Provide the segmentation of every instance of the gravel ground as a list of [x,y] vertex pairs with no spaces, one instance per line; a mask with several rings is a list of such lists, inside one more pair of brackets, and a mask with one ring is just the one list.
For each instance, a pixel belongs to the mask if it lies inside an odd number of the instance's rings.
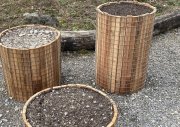
[[[149,65],[148,72],[147,80],[145,86],[145,88],[138,92],[131,95],[124,96],[120,96],[115,94],[110,96],[115,100],[118,105],[119,109],[121,108],[117,127],[121,126],[126,127],[180,127],[180,63],[180,28],[179,28],[155,37],[154,36],[152,47],[150,53]],[[77,53],[63,53],[62,71],[63,73],[63,84],[72,83],[83,83],[91,85],[95,87],[95,56],[94,52],[84,55],[80,55]],[[13,127],[11,126],[21,127],[22,123],[20,115],[20,111],[22,108],[23,104],[8,98],[1,72],[0,77],[1,82],[0,85],[0,126],[5,127]]]

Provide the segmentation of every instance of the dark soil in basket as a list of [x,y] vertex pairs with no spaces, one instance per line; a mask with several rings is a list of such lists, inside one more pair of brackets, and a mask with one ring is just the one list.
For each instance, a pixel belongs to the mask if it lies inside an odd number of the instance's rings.
[[60,88],[62,89],[53,90],[40,96],[35,98],[30,104],[27,109],[27,118],[33,127],[37,126],[44,127],[105,127],[111,122],[113,115],[112,109],[112,105],[107,98],[106,98],[100,94],[88,89],[80,88],[82,89],[76,88]]
[[152,12],[153,10],[152,8],[141,5],[130,3],[125,3],[121,2],[123,3],[112,3],[108,5],[104,6],[100,8],[101,11],[106,12],[112,15],[123,16],[131,15],[134,16],[142,15],[143,14]]

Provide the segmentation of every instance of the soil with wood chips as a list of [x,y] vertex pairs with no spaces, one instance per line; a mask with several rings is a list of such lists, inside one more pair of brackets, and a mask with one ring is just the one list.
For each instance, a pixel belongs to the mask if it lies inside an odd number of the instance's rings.
[[46,127],[60,127],[58,126],[65,127],[105,127],[111,122],[113,115],[112,109],[112,105],[108,99],[100,94],[96,92],[89,89],[81,88],[76,88],[72,87],[74,88],[68,88],[54,89],[49,91],[49,92],[42,94],[38,96],[31,102],[27,108],[27,118],[30,123],[33,127],[37,126]]
[[146,13],[150,13],[154,10],[152,8],[142,5],[130,3],[126,3],[122,2],[123,3],[112,3],[108,5],[104,6],[103,6],[99,9],[104,12],[107,12],[108,14],[120,16],[125,16],[129,15],[136,16],[141,15]]

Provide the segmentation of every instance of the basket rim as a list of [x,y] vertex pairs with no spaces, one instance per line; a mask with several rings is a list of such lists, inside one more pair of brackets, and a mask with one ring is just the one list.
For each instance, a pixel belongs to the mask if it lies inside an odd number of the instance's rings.
[[26,115],[26,110],[28,106],[35,98],[36,97],[44,93],[48,93],[50,90],[63,88],[70,87],[83,88],[92,90],[100,94],[110,101],[111,105],[112,103],[113,111],[113,116],[111,121],[107,126],[107,127],[111,127],[116,123],[118,116],[118,111],[117,107],[115,103],[108,95],[101,91],[88,85],[82,84],[69,84],[65,85],[57,86],[54,87],[45,89],[38,92],[29,98],[24,105],[23,108],[22,113],[21,111],[22,117],[24,122],[27,127],[32,127],[30,123],[29,123],[27,118]]
[[[135,18],[143,17],[149,15],[155,14],[157,10],[156,7],[153,6],[147,3],[135,1],[120,1],[118,2],[107,2],[102,4],[98,6],[97,6],[96,10],[97,12],[111,17],[122,18],[130,17]],[[152,10],[149,14],[148,12],[140,15],[134,16],[132,15],[122,16],[110,14],[106,12],[101,11],[101,9],[103,6],[107,6],[111,4],[115,4],[113,3],[117,4],[122,3],[130,3],[139,5],[144,6],[145,6],[152,9]]]
[[0,33],[0,40],[2,36],[7,32],[11,30],[25,27],[35,27],[44,28],[48,28],[57,33],[57,35],[54,40],[50,41],[46,41],[48,42],[42,45],[43,46],[39,46],[36,48],[17,48],[11,47],[11,48],[7,46],[2,44],[1,42],[0,45],[0,46],[4,47],[4,48],[16,50],[23,51],[27,51],[37,49],[41,49],[39,48],[45,47],[50,45],[57,40],[60,39],[61,36],[60,31],[53,27],[44,25],[36,24],[28,24],[24,25],[21,25],[9,28],[10,29],[6,29]]

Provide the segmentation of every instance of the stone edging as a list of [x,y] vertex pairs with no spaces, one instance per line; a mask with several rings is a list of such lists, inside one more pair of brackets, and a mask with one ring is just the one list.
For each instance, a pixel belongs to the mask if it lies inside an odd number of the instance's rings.
[[[61,37],[62,37],[61,41],[62,47],[62,51],[69,51],[86,50],[94,50],[95,48],[95,39],[96,31],[94,30],[91,30],[87,31],[61,31]],[[180,10],[179,10],[172,12],[172,13],[161,16],[160,16],[155,19],[154,30],[153,34],[154,36],[165,32],[169,30],[180,26]]]

